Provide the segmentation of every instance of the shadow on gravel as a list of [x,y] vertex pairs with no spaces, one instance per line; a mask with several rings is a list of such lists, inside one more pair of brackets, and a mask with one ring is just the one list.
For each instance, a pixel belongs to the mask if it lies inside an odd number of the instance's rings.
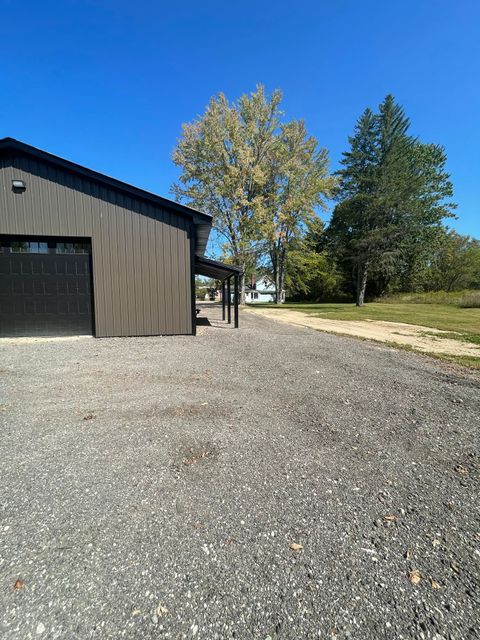
[[196,324],[198,326],[212,326],[211,323],[208,318],[204,317],[197,317]]

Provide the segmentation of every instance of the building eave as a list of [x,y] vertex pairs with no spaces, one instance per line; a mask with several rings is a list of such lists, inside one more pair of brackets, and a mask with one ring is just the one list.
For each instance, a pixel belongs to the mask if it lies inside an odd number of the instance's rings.
[[27,144],[10,137],[0,139],[0,155],[4,156],[10,153],[26,155],[37,159],[56,167],[83,177],[100,184],[163,208],[190,219],[195,227],[195,255],[204,256],[212,224],[212,216],[182,204],[150,192],[60,157]]

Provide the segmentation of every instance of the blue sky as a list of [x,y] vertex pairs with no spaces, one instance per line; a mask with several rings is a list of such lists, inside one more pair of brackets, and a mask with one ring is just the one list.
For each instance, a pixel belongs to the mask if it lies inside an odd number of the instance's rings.
[[405,108],[412,121],[412,132],[423,140],[446,146],[460,219],[450,224],[461,232],[480,237],[480,36],[480,4],[475,0],[423,1],[347,0],[304,2],[249,0],[238,2],[185,0],[181,3],[113,0],[0,0],[0,43],[0,137],[11,136],[120,179],[166,196],[177,173],[170,156],[183,123],[202,113],[211,95],[222,91],[232,99],[262,83],[267,89],[282,88],[287,118],[304,118],[310,132],[330,151],[334,170],[357,118],[366,106],[376,107],[386,93],[391,92]]

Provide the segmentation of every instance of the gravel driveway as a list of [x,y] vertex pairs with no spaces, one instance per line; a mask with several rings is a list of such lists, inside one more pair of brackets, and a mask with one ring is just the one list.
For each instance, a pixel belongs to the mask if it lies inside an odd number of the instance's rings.
[[0,634],[3,639],[174,638],[218,639],[360,639],[425,638],[465,640],[479,637],[479,442],[480,390],[479,378],[430,359],[374,344],[282,324],[244,313],[238,332],[223,325],[201,328],[197,337],[2,342],[0,346]]

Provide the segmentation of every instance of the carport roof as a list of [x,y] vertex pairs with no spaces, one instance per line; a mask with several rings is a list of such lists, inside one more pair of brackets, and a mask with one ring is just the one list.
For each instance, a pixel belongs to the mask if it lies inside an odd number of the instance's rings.
[[239,275],[242,273],[242,269],[234,265],[228,264],[198,256],[195,256],[195,274],[206,276],[218,280],[224,280],[232,276]]

